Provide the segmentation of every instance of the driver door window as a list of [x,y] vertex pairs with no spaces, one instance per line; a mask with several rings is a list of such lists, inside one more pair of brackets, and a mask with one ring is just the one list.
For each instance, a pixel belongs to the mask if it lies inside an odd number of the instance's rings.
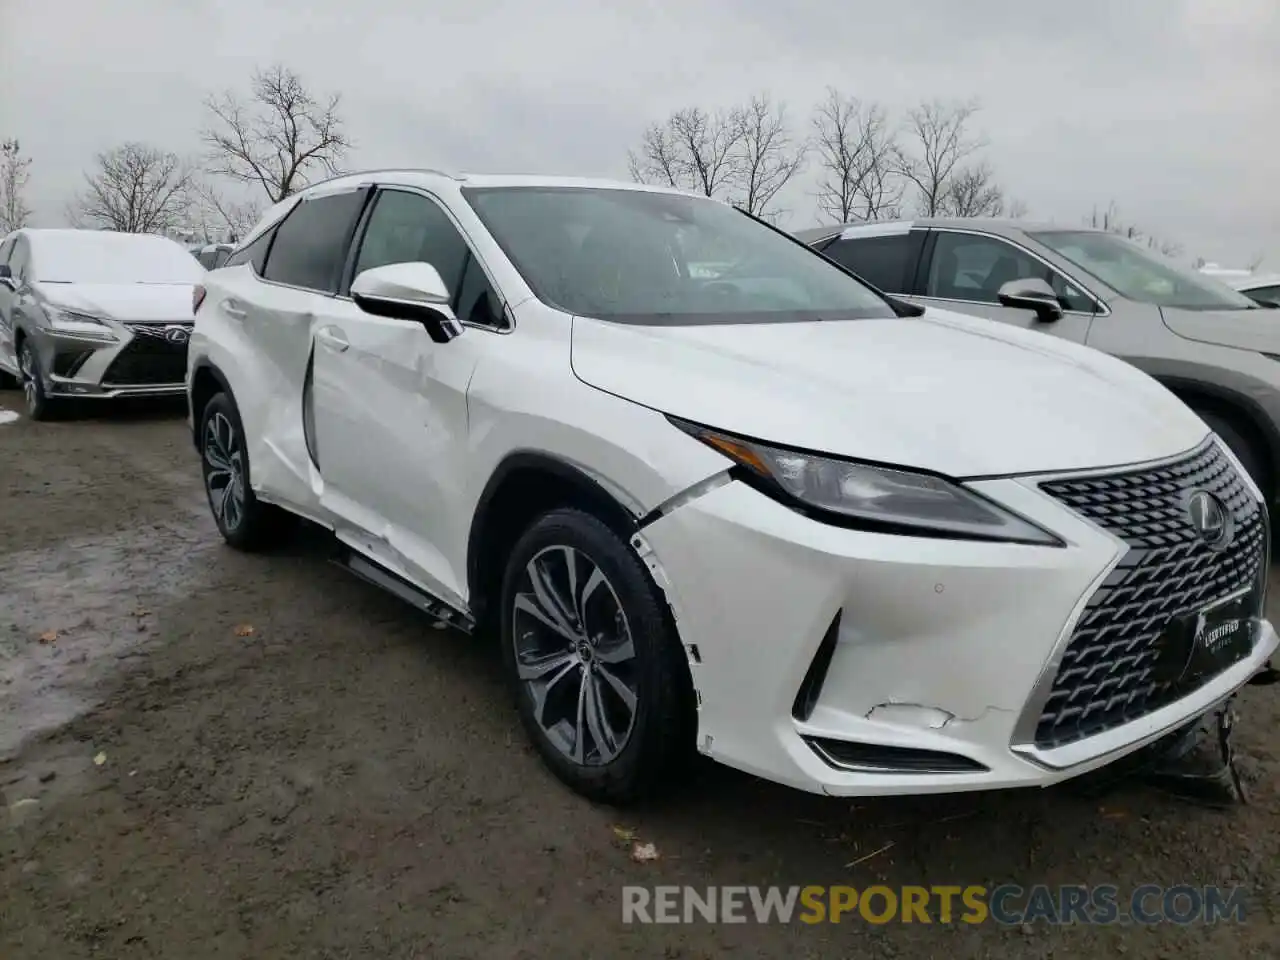
[[1001,286],[1012,280],[1036,278],[1048,282],[1058,295],[1065,309],[1090,313],[1094,310],[1090,298],[1046,264],[1005,241],[989,236],[938,231],[926,284],[925,296],[999,306],[998,292]]
[[465,323],[496,327],[503,324],[502,306],[486,275],[452,220],[437,204],[423,195],[397,190],[384,190],[377,197],[357,256],[352,278],[371,268],[404,262],[425,262],[434,266],[450,293],[456,317]]

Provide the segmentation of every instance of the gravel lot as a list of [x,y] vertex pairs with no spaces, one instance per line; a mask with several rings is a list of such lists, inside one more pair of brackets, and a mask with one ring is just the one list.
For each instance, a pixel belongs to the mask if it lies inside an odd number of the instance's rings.
[[[207,514],[181,410],[102,413],[64,423],[0,422],[0,792],[6,808],[0,839],[0,958],[160,957],[166,958],[737,957],[1102,957],[1274,957],[1280,906],[1280,810],[1277,687],[1254,687],[1243,697],[1237,742],[1252,804],[1214,811],[1133,781],[1101,799],[1066,789],[852,804],[800,795],[717,767],[700,769],[677,797],[625,814],[582,802],[549,777],[525,743],[503,690],[492,645],[437,630],[409,607],[339,571],[308,536],[271,557],[242,556],[221,545]],[[891,884],[1228,884],[1248,888],[1246,924],[1127,926],[870,925],[855,917],[837,925],[623,925],[623,884],[874,884]],[[661,860],[637,864],[620,832],[655,845]],[[19,394],[4,393],[0,407],[19,409]]]

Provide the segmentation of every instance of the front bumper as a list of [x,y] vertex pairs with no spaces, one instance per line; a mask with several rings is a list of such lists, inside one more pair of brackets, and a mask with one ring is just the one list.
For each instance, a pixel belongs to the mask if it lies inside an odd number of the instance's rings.
[[[1279,640],[1269,623],[1258,619],[1251,654],[1184,697],[1097,735],[1049,750],[1035,745],[1034,723],[1046,686],[1088,602],[1129,549],[1123,541],[1083,519],[1024,479],[974,482],[973,488],[1060,535],[1069,546],[1056,548],[891,536],[836,528],[807,519],[741,483],[729,482],[659,518],[639,533],[637,543],[672,605],[699,699],[699,749],[719,762],[805,790],[836,795],[915,794],[1052,784],[1108,764],[1164,736],[1233,694],[1274,654]],[[830,631],[835,641],[816,698],[798,720],[795,704]],[[852,745],[860,750],[833,755],[832,748]]]
[[190,325],[179,323],[113,324],[111,328],[118,339],[105,341],[44,329],[33,335],[47,394],[51,397],[65,397],[85,399],[113,399],[129,397],[157,397],[180,396],[185,392],[186,356]]

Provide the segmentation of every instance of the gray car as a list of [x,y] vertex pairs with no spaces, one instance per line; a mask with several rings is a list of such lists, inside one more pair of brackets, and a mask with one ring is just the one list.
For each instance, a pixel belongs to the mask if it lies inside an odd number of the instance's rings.
[[926,307],[933,304],[1063,337],[1123,358],[1158,380],[1187,403],[1226,441],[1272,503],[1276,503],[1280,473],[1280,316],[1210,277],[1180,268],[1121,237],[1102,231],[996,219],[930,219],[823,227],[796,232],[797,237],[883,291]]
[[86,230],[22,229],[0,240],[0,381],[22,385],[30,418],[45,419],[65,398],[106,399],[129,396],[182,396],[185,392],[186,352],[192,324],[193,291],[208,272],[178,243],[160,236]]

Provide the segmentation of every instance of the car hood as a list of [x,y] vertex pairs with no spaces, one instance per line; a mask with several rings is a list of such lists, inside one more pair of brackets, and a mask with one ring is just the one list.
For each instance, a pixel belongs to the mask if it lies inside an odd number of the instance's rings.
[[876,462],[932,470],[958,478],[1059,471],[1135,463],[1173,455],[1195,446],[1208,432],[1202,421],[1162,386],[1130,365],[1091,349],[991,321],[930,309],[924,317],[862,321],[657,327],[620,324],[579,317],[573,320],[572,363],[575,374],[589,385],[671,415],[758,440]]
[[1183,338],[1215,345],[1280,355],[1280,312],[1266,308],[1214,311],[1203,311],[1161,307],[1161,314],[1166,327]]
[[41,283],[36,286],[42,299],[50,305],[91,315],[123,321],[149,321],[190,322],[192,318],[192,283],[155,284],[147,283],[103,284]]

